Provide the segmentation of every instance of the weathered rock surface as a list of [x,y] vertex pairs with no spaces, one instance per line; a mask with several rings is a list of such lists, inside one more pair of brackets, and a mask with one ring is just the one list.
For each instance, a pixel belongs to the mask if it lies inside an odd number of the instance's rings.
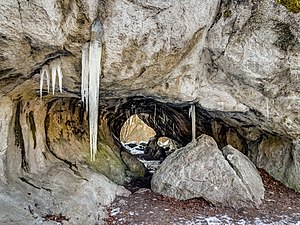
[[68,221],[63,221],[63,224],[71,225],[82,224],[104,224],[101,219],[105,214],[103,207],[109,204],[114,200],[116,196],[127,196],[131,193],[123,187],[117,185],[104,176],[79,165],[71,171],[64,163],[58,163],[53,165],[46,173],[30,177],[25,175],[21,177],[22,180],[17,181],[17,185],[14,189],[10,189],[1,182],[0,187],[1,192],[0,197],[1,201],[0,208],[0,223],[8,225],[22,224],[23,225],[44,224],[45,219],[43,217],[47,215],[65,216]]
[[254,164],[243,154],[231,146],[229,145],[223,148],[222,147],[222,152],[225,158],[229,163],[232,168],[248,190],[251,193],[253,201],[256,202],[260,203],[261,201],[264,197],[264,187],[262,181],[262,179],[257,170]]
[[[196,105],[196,117],[197,135],[207,134],[213,137],[221,148],[230,144],[244,153],[258,166],[265,169],[274,177],[295,190],[300,190],[299,142],[300,136],[300,91],[299,87],[300,61],[300,18],[286,1],[281,1],[282,5],[273,0],[232,1],[218,0],[206,1],[188,0],[180,1],[116,0],[112,1],[82,0],[71,1],[59,0],[30,1],[24,0],[0,0],[0,180],[9,185],[16,181],[22,174],[33,175],[45,174],[54,163],[63,162],[72,167],[79,163],[86,164],[121,185],[133,175],[143,175],[146,169],[122,148],[119,139],[121,127],[128,117],[135,114],[143,114],[143,120],[154,129],[157,134],[172,138],[182,146],[191,140],[189,110],[191,102]],[[98,153],[95,162],[89,162],[87,119],[80,101],[81,59],[82,46],[91,39],[91,25],[97,17],[103,25],[103,33],[101,86]],[[60,60],[63,74],[63,93],[52,95],[43,90],[43,99],[39,99],[40,75],[41,67]]]
[[161,194],[183,200],[202,197],[215,205],[227,206],[236,208],[245,207],[257,207],[261,202],[264,196],[264,187],[260,176],[254,165],[248,159],[235,149],[230,146],[223,148],[223,153],[218,147],[215,141],[207,135],[203,135],[198,139],[196,144],[192,143],[181,149],[179,149],[166,158],[158,170],[154,174],[151,183],[152,190]]

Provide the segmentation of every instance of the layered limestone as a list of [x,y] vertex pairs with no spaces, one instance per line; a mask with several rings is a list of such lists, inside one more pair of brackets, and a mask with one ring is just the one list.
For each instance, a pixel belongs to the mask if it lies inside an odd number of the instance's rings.
[[[21,173],[37,174],[46,172],[56,160],[72,167],[78,163],[86,164],[118,183],[123,183],[133,176],[145,174],[145,168],[122,148],[119,137],[121,127],[129,116],[137,114],[160,135],[164,135],[177,141],[181,147],[192,140],[192,122],[188,114],[191,105],[195,105],[194,137],[205,134],[212,136],[221,148],[230,144],[244,153],[258,166],[266,170],[274,177],[295,190],[300,190],[299,144],[300,134],[300,53],[300,20],[298,14],[293,13],[293,2],[269,0],[255,1],[192,0],[180,1],[115,0],[111,1],[83,0],[69,1],[8,0],[0,2],[0,97],[0,177],[3,182],[18,180]],[[89,146],[88,120],[81,102],[82,48],[91,41],[91,26],[98,17],[103,26],[101,73],[97,151],[94,162],[89,161]],[[62,78],[60,87],[56,87],[53,95],[48,93],[48,87],[45,81],[41,92],[41,72],[59,60]]]

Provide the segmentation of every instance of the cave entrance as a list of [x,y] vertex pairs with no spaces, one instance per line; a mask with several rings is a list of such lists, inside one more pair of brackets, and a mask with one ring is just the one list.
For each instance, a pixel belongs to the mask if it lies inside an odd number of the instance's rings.
[[143,163],[150,173],[153,173],[159,165],[166,157],[169,154],[174,151],[177,147],[177,142],[165,136],[162,136],[158,134],[141,119],[150,115],[146,113],[142,113],[138,115],[136,114],[129,117],[125,122],[121,128],[120,135],[120,141],[127,151],[134,155]]

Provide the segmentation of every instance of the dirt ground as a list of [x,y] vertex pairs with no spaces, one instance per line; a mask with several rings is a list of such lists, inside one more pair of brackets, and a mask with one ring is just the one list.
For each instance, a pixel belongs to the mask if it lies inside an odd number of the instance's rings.
[[216,207],[201,199],[194,199],[185,201],[181,201],[156,194],[147,189],[149,187],[151,176],[149,176],[144,180],[137,180],[126,187],[134,193],[128,197],[120,197],[110,206],[107,209],[109,215],[106,219],[107,224],[135,224],[139,225],[144,224],[157,224],[161,225],[174,224],[296,224],[300,225],[300,194],[284,186],[279,182],[270,177],[266,172],[260,170],[266,191],[265,192],[265,198],[262,205],[257,209],[250,209],[246,208],[238,210],[227,208]]

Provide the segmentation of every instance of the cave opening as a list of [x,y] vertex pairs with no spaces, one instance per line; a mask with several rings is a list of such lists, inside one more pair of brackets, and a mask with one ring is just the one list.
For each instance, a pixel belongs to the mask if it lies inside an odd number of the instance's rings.
[[120,140],[123,144],[132,143],[148,143],[149,139],[157,134],[156,133],[156,132],[150,127],[141,120],[137,114],[134,114],[127,119],[123,125],[120,132]]
[[156,130],[158,130],[158,133],[152,128],[145,123],[141,118],[149,118],[150,115],[147,113],[141,113],[139,114],[135,114],[129,117],[124,123],[120,131],[120,140],[123,147],[131,154],[138,158],[137,159],[143,163],[146,168],[148,172],[152,174],[166,157],[177,148],[178,144],[175,140],[165,136],[159,135],[160,131],[155,127]]

